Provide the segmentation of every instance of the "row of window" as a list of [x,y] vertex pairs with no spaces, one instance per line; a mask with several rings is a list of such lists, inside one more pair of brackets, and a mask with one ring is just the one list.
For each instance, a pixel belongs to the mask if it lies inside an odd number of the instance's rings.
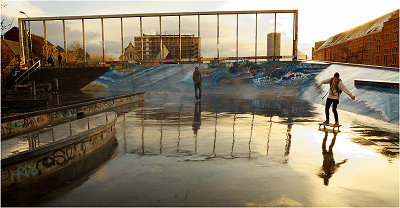
[[[397,42],[399,38],[398,28],[399,27],[395,26],[394,31],[393,42]],[[385,31],[385,37],[384,35],[385,39],[385,40],[386,45],[389,41],[389,31],[387,28]]]
[[[397,65],[397,49],[398,51],[397,47],[393,47],[392,50],[392,66]],[[383,61],[383,65],[386,66],[388,66],[388,49],[384,49]],[[379,65],[379,56],[376,56],[376,63],[374,64]],[[369,55],[367,55],[367,63],[369,63]]]
[[[397,65],[397,47],[393,47],[392,50],[392,66],[395,65]],[[335,61],[339,61],[339,57],[338,50],[335,51],[337,52],[333,54],[329,53],[327,55],[327,60],[330,60],[331,58]],[[388,60],[388,49],[384,49],[383,61],[383,65],[386,66],[388,66],[389,65]],[[366,55],[365,64],[370,64],[370,55],[368,54]],[[375,58],[375,64],[378,65],[379,65],[379,56],[378,54]]]

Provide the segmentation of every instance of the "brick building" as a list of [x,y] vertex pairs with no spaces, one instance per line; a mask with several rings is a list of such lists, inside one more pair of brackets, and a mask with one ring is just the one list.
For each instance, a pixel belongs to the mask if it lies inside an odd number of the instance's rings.
[[[193,35],[181,35],[181,59],[189,59],[195,61],[200,57],[200,38]],[[143,55],[144,60],[155,60],[161,56],[159,56],[160,48],[160,35],[143,35]],[[164,59],[172,59],[179,60],[179,35],[162,35],[162,42],[169,54]],[[137,54],[141,59],[141,37],[135,37],[134,39],[135,47]]]
[[119,60],[122,61],[135,62],[136,60],[140,60],[140,56],[138,55],[136,50],[134,46],[133,46],[131,41],[125,49],[124,48],[124,52],[119,58]]
[[399,9],[352,29],[338,34],[329,38],[319,47],[314,49],[314,60],[341,62],[374,65],[395,67],[399,67]]

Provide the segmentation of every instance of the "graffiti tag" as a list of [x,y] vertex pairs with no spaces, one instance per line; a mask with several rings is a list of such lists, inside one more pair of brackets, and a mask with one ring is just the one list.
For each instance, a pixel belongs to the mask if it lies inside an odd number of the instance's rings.
[[24,163],[22,166],[18,167],[15,171],[11,170],[10,169],[10,174],[11,182],[13,183],[16,177],[18,183],[19,181],[20,183],[20,177],[23,176],[27,178],[31,176],[37,175],[39,172],[37,168],[36,167],[29,164]]

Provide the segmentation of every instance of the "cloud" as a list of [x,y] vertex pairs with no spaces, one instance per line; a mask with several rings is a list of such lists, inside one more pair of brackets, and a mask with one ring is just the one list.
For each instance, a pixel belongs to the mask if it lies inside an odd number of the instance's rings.
[[7,5],[2,11],[2,17],[15,18],[25,18],[26,16],[18,12],[21,11],[21,10],[26,13],[29,17],[40,16],[47,16],[46,12],[45,12],[41,9],[30,4],[30,2],[26,0],[22,0],[20,1],[4,1],[8,4]]

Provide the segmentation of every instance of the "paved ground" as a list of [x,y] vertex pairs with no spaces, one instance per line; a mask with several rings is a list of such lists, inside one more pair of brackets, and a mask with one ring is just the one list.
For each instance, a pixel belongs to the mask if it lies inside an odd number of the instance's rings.
[[125,116],[119,116],[116,126],[116,134],[119,144],[112,158],[97,169],[78,180],[48,194],[38,201],[36,205],[47,206],[383,206],[399,206],[399,192],[398,125],[344,111],[339,111],[342,127],[338,134],[318,130],[318,124],[324,117],[323,113],[324,106],[288,97],[271,96],[258,99],[243,99],[235,97],[205,95],[204,100],[196,103],[190,95],[146,94],[146,102],[143,108],[130,109]]

